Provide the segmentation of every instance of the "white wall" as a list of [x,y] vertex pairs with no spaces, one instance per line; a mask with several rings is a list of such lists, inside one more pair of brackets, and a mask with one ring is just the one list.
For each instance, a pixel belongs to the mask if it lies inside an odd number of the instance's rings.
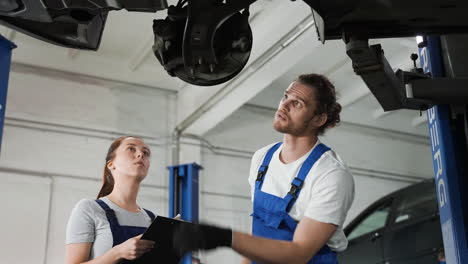
[[83,198],[94,198],[99,190],[106,151],[112,140],[121,135],[133,135],[142,136],[152,149],[153,154],[149,176],[145,180],[139,198],[140,204],[158,214],[167,215],[167,176],[166,165],[170,163],[170,145],[168,144],[174,123],[173,115],[175,107],[175,94],[160,90],[86,78],[79,76],[24,67],[14,67],[11,73],[7,102],[7,108],[0,162],[0,200],[5,201],[7,205],[0,221],[0,232],[3,236],[0,245],[0,254],[6,263],[63,263],[64,250],[65,227],[70,212],[77,201]]
[[[218,153],[214,153],[206,148],[202,153],[202,162],[204,169],[201,175],[202,196],[200,218],[203,221],[216,223],[223,226],[227,226],[240,231],[250,232],[251,228],[251,219],[249,216],[252,211],[252,206],[250,198],[250,188],[247,180],[249,169],[250,158],[243,155],[225,155]],[[240,259],[239,255],[230,250],[217,250],[204,255],[206,263],[240,263]]]
[[[5,125],[0,160],[0,199],[7,204],[4,215],[0,220],[0,233],[5,236],[0,243],[0,254],[7,263],[63,263],[65,227],[71,209],[80,198],[94,198],[100,187],[105,151],[113,138],[127,134],[142,136],[154,152],[151,168],[140,195],[140,204],[162,215],[167,215],[167,167],[171,162],[171,135],[175,122],[177,97],[171,92],[88,78],[16,65],[11,73]],[[257,149],[282,137],[271,129],[273,112],[252,107],[243,107],[204,136],[211,146],[202,141],[184,138],[182,147],[181,162],[199,162],[204,168],[200,175],[200,220],[245,231],[250,231],[251,212],[250,191],[247,181],[251,155]],[[375,199],[421,178],[432,177],[432,167],[426,138],[382,131],[349,124],[344,124],[326,134],[323,141],[337,151],[352,169],[356,182],[356,200],[348,216],[348,221]],[[203,263],[238,263],[241,257],[229,250],[218,250],[202,254]],[[28,254],[23,253],[28,247]]]

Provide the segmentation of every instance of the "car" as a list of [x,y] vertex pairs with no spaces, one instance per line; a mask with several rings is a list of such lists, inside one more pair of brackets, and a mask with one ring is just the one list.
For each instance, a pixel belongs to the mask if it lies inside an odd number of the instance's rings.
[[345,264],[422,264],[439,263],[439,256],[442,252],[443,242],[434,180],[428,180],[404,188],[385,196],[372,204],[347,225],[344,231],[349,241],[348,248],[338,254],[339,264]]
[[155,12],[159,10],[163,10],[167,8],[167,4],[166,0],[141,0],[137,1],[125,0],[103,1],[91,1],[85,0],[81,1],[59,0],[38,1],[36,0],[2,0],[0,3],[0,24],[4,25],[18,31],[44,41],[54,44],[70,48],[90,50],[97,50],[99,47],[109,11],[124,9],[128,11],[147,12]]

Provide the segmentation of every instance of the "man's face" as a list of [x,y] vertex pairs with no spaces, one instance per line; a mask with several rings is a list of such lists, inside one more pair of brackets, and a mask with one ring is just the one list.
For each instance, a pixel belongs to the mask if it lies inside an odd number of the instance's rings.
[[273,127],[279,132],[289,134],[296,136],[307,136],[314,135],[316,130],[323,124],[323,115],[316,115],[315,112],[316,108],[315,89],[299,82],[295,81],[287,88],[280,103],[274,118]]

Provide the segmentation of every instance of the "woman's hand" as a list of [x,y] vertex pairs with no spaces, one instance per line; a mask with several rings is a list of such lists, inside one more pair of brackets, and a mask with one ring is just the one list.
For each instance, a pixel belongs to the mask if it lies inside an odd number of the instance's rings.
[[127,240],[121,244],[116,246],[115,248],[117,251],[120,257],[128,260],[132,260],[136,259],[140,257],[145,253],[149,251],[154,248],[154,241],[146,240],[141,239],[141,235],[133,237]]

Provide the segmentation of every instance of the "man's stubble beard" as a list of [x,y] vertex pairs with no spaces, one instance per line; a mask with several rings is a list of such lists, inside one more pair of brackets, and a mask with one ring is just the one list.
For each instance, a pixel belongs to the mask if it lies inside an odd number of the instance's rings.
[[289,134],[295,136],[302,136],[310,134],[314,134],[312,133],[308,133],[307,131],[307,127],[308,125],[312,120],[313,117],[308,120],[305,121],[301,127],[293,127],[289,121],[286,126],[282,126],[281,123],[274,119],[273,124],[273,128],[278,132],[285,134]]
[[278,122],[274,121],[273,123],[273,127],[276,131],[284,134],[288,134],[296,136],[301,134],[304,133],[305,128],[299,128],[291,126],[290,122],[289,124],[288,122],[287,125],[282,125]]
[[286,131],[285,128],[278,122],[277,121],[275,118],[273,121],[272,127],[273,125],[274,130],[276,130],[278,132],[283,133],[287,133],[287,129]]

